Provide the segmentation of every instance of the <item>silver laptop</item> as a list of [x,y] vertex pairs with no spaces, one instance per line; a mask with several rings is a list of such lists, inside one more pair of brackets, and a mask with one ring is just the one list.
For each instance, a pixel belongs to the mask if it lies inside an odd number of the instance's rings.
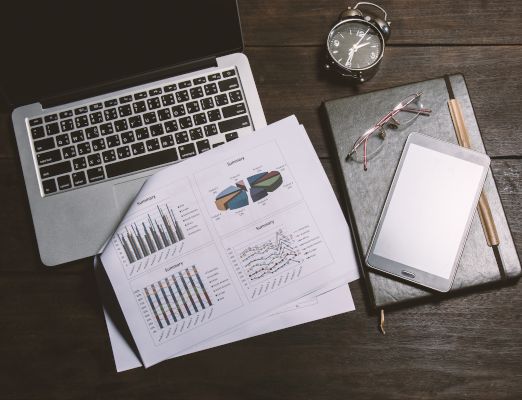
[[1,68],[2,89],[12,109],[12,120],[41,258],[45,265],[53,266],[96,254],[110,235],[146,178],[164,166],[192,157],[247,134],[266,124],[248,60],[244,55],[237,3],[233,0],[205,2],[148,0],[137,8],[130,3],[119,1],[62,4],[38,2],[24,9],[21,4],[6,5],[3,15],[2,35],[4,60],[9,60]]

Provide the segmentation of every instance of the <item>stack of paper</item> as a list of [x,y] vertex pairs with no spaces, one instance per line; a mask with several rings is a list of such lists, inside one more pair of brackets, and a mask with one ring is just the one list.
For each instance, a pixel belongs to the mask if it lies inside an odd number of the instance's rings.
[[[304,129],[294,117],[289,117],[251,135],[179,164],[168,167],[148,179],[100,256],[112,288],[102,291],[107,323],[118,371],[143,366],[148,367],[164,360],[352,310],[354,307],[347,283],[359,277],[348,226],[325,173]],[[117,301],[126,323],[119,321],[113,306]],[[112,289],[116,299],[111,300]]]

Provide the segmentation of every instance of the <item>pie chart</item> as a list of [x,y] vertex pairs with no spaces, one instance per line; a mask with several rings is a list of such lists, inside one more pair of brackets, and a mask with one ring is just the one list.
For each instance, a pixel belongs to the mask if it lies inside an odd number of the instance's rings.
[[228,187],[219,193],[215,200],[216,207],[221,211],[232,210],[244,207],[250,204],[250,198],[252,202],[256,202],[268,196],[268,193],[276,190],[282,185],[283,181],[281,174],[277,171],[271,171],[269,172],[264,172],[253,175],[247,178],[248,188],[245,184],[244,180],[240,180],[234,185]]

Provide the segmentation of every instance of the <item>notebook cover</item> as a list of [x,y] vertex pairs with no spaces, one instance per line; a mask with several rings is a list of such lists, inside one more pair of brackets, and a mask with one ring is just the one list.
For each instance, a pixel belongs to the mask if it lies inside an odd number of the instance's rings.
[[[409,133],[417,132],[457,144],[457,139],[447,104],[449,96],[444,77],[430,80],[325,102],[323,106],[331,133],[332,144],[349,220],[362,271],[365,278],[373,305],[378,308],[393,306],[415,300],[437,300],[470,289],[497,282],[507,282],[521,276],[521,266],[495,182],[490,168],[484,187],[500,239],[499,251],[503,262],[498,264],[493,251],[487,244],[477,211],[475,214],[451,290],[448,294],[438,293],[377,272],[366,267],[364,260],[380,215],[404,145]],[[420,116],[408,127],[388,132],[385,146],[378,156],[370,161],[368,170],[364,171],[361,163],[344,160],[356,139],[406,96],[417,92],[423,92],[421,99],[423,106],[432,110],[431,116]],[[471,141],[472,149],[486,153],[463,76],[459,74],[449,77],[455,97],[460,103]]]

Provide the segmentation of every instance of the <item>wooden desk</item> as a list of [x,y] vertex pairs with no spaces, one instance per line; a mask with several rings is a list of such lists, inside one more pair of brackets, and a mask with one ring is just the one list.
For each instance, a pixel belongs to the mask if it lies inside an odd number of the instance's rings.
[[[65,268],[47,269],[40,264],[13,137],[8,133],[8,115],[2,115],[0,138],[0,179],[2,210],[0,218],[0,399],[125,398],[222,399],[271,398],[374,399],[471,398],[475,399],[522,398],[522,295],[520,285],[469,295],[440,303],[418,306],[387,314],[387,336],[377,332],[377,320],[365,307],[363,282],[351,284],[357,310],[351,313],[169,361],[149,369],[116,374],[90,261],[79,262]],[[456,72],[465,74],[495,176],[518,249],[522,253],[522,29],[522,3],[518,0],[489,1],[383,1],[379,2],[389,11],[393,33],[379,74],[357,90],[364,92]],[[325,34],[347,2],[343,0],[240,0],[240,7],[245,43],[268,122],[293,114],[304,124],[333,183],[332,167],[317,109],[322,100],[354,94],[356,90],[325,80],[320,71]]]

